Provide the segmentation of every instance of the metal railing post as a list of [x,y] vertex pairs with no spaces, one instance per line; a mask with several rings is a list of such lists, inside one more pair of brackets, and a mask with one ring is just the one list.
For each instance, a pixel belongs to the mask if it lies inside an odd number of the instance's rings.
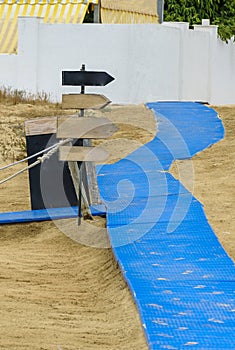
[[100,0],[99,3],[96,5],[94,5],[94,23],[100,23],[101,19],[100,18]]
[[164,19],[164,0],[157,0],[157,8],[159,19],[159,23],[162,23]]

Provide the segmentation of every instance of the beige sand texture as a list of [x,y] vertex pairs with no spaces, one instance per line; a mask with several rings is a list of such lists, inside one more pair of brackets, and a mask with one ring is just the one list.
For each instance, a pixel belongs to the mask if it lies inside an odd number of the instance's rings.
[[[0,295],[1,325],[0,350],[115,350],[148,350],[138,313],[128,288],[115,261],[111,249],[99,249],[80,244],[67,237],[52,222],[36,223],[0,226]],[[195,174],[194,194],[205,204],[207,214],[216,233],[231,257],[235,258],[234,181],[234,173],[235,145],[233,136],[235,131],[235,107],[217,107],[226,129],[226,138],[222,141],[196,156],[193,161]],[[104,116],[113,120],[119,127],[119,132],[110,140],[104,142],[110,153],[110,162],[119,159],[152,138],[156,131],[155,120],[151,112],[143,106],[109,106],[105,111],[89,111],[89,115]],[[14,105],[6,105],[2,103],[0,107],[0,154],[1,164],[5,164],[22,157],[24,153],[24,120],[33,117],[63,114],[59,106],[22,104]],[[28,178],[26,173],[0,186],[0,211],[11,211],[29,209],[29,199]],[[0,173],[1,179],[15,171],[10,169]],[[81,229],[83,235],[91,229],[83,224]],[[94,233],[99,231],[100,221],[94,223]],[[177,177],[177,168],[175,164],[171,170]]]

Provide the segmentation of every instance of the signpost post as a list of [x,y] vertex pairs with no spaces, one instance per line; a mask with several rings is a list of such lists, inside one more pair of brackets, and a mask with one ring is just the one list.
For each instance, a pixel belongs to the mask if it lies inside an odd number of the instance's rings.
[[[98,189],[98,187],[96,177],[87,176],[89,169],[91,174],[95,173],[95,166],[93,162],[96,160],[102,161],[107,155],[104,150],[91,147],[90,138],[107,138],[118,130],[111,122],[104,118],[84,118],[84,110],[90,108],[102,108],[111,102],[108,98],[102,95],[94,94],[85,94],[85,86],[105,86],[113,81],[114,79],[109,73],[102,71],[86,71],[84,63],[83,63],[80,71],[62,71],[62,85],[71,86],[80,86],[81,90],[80,94],[62,94],[62,108],[67,109],[80,109],[80,118],[60,119],[58,121],[57,137],[62,138],[67,138],[67,137],[76,139],[73,147],[61,147],[60,152],[60,159],[70,162],[77,162],[79,174],[77,174],[79,184],[78,197],[78,224],[80,225],[81,221],[82,199],[82,191],[81,191],[83,176],[83,162],[89,162],[90,166],[86,171],[86,175],[84,176],[91,178],[97,184],[91,184],[92,187]],[[85,200],[86,204],[89,201]]]

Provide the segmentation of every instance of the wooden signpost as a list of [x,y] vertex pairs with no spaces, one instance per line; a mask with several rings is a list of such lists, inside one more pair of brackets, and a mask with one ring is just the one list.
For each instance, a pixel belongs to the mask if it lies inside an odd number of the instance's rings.
[[108,98],[103,95],[97,94],[63,94],[62,97],[62,109],[100,109],[105,107],[111,102]]
[[57,138],[64,138],[87,139],[103,139],[107,138],[115,133],[118,129],[109,119],[105,118],[83,117],[77,118],[73,116],[71,117],[59,117],[57,123]]
[[25,126],[26,135],[27,155],[30,157],[28,162],[30,166],[37,160],[37,155],[45,151],[48,147],[52,148],[58,144],[61,139],[71,139],[71,142],[67,141],[66,146],[60,146],[60,150],[50,155],[47,161],[41,163],[36,166],[29,169],[29,175],[31,206],[33,210],[48,208],[57,208],[78,205],[79,210],[78,215],[80,224],[81,216],[81,208],[82,198],[84,207],[83,216],[90,212],[89,205],[101,203],[99,193],[95,165],[94,161],[103,162],[108,156],[107,152],[100,147],[92,147],[90,139],[105,139],[117,131],[117,127],[109,120],[105,118],[84,118],[84,109],[98,109],[103,108],[108,105],[111,101],[103,95],[95,94],[85,94],[85,86],[105,86],[115,79],[106,72],[86,71],[84,65],[82,65],[81,71],[62,71],[62,84],[72,86],[80,86],[81,90],[79,94],[66,94],[62,96],[62,108],[80,110],[80,117],[76,116],[39,118],[26,121]]
[[61,146],[60,149],[59,159],[62,161],[70,161],[91,162],[100,162],[104,161],[108,158],[109,154],[105,150],[100,147],[94,147],[74,146]]
[[112,82],[114,78],[106,72],[100,71],[86,71],[85,69],[85,65],[82,65],[82,67],[80,71],[62,71],[62,85],[79,86],[105,86]]
[[[99,198],[95,166],[94,161],[103,161],[108,157],[108,153],[100,147],[91,147],[90,138],[103,139],[107,138],[117,131],[117,127],[109,120],[105,118],[84,118],[84,110],[89,108],[98,109],[103,108],[111,102],[107,97],[97,94],[85,94],[85,86],[105,86],[115,79],[106,72],[100,71],[86,71],[83,64],[80,71],[62,71],[62,85],[73,86],[81,86],[81,94],[62,94],[62,108],[67,109],[80,109],[80,118],[76,117],[66,117],[58,118],[57,129],[57,138],[72,138],[74,141],[72,146],[60,146],[60,161],[67,161],[71,164],[70,168],[79,170],[73,175],[74,187],[78,187],[78,224],[80,225],[81,221],[82,197],[83,196],[83,204],[89,202],[84,196],[90,194],[89,187],[95,192],[96,201]],[[84,177],[83,172],[86,172],[85,176],[87,187],[83,182]],[[81,189],[85,188],[85,194]],[[77,167],[73,166],[76,161]],[[85,169],[83,170],[83,164],[85,164]],[[89,208],[85,208],[85,210],[89,211]]]

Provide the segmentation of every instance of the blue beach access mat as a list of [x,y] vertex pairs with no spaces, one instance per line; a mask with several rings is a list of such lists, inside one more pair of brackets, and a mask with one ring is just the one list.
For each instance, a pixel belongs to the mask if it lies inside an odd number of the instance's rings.
[[[91,208],[93,215],[101,215],[107,211],[107,226],[113,251],[132,293],[140,314],[149,349],[187,349],[210,350],[235,349],[235,269],[234,264],[220,244],[208,222],[202,204],[177,180],[168,171],[173,161],[177,159],[189,159],[197,153],[219,141],[225,136],[223,126],[215,111],[199,103],[185,102],[160,102],[146,104],[155,113],[158,130],[156,137],[150,142],[116,163],[97,167],[99,188],[105,205]],[[0,223],[10,223],[36,221],[76,217],[78,208],[72,208],[59,208],[0,214]],[[193,171],[189,164],[188,173],[180,172],[180,177],[188,180],[193,179]]]
[[153,140],[117,163],[98,167],[98,181],[101,194],[107,208],[107,226],[113,250],[139,310],[149,349],[235,349],[235,269],[234,264],[220,244],[208,222],[202,204],[177,180],[167,172],[175,159],[189,159],[198,152],[221,140],[224,136],[223,126],[215,111],[200,103],[160,102],[147,104],[148,108],[152,109],[156,116],[158,132]]
[[[0,224],[14,224],[19,223],[38,222],[42,221],[55,220],[73,218],[78,218],[78,207],[67,207],[65,208],[54,208],[44,209],[32,210],[13,212],[6,212],[0,213]],[[98,204],[99,205],[94,205],[90,207],[91,212],[93,216],[100,216],[106,214],[106,209],[104,205]]]

